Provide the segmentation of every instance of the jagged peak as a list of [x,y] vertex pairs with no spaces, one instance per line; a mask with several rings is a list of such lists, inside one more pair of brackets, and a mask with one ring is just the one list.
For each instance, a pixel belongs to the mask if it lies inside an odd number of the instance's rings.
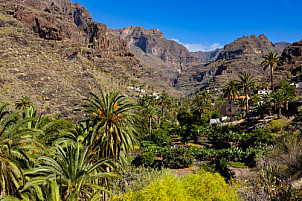
[[230,59],[235,58],[240,55],[247,54],[249,54],[262,55],[272,51],[275,52],[280,52],[280,50],[263,34],[262,34],[257,37],[257,35],[253,34],[254,35],[246,36],[245,35],[242,37],[237,39],[233,42],[229,44],[225,45],[224,49],[220,54],[217,59],[225,59],[229,58]]

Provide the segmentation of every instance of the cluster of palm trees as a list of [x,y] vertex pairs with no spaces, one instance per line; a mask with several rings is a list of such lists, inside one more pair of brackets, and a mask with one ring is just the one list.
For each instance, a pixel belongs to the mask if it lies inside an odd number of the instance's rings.
[[[244,105],[245,103],[245,108],[246,112],[245,113],[247,118],[248,118],[249,106],[249,94],[250,96],[253,89],[254,89],[256,85],[256,81],[252,75],[247,73],[241,73],[238,75],[239,79],[240,80],[230,80],[223,88],[223,97],[228,99],[232,102],[231,103],[235,101],[239,97],[240,93],[240,90],[242,90],[244,95],[244,99],[240,101],[240,103],[238,104]],[[232,121],[232,117],[233,111],[232,104],[230,104],[230,117]]]
[[198,113],[200,118],[200,119],[208,112],[212,109],[212,94],[207,92],[208,91],[204,90],[198,93],[197,93],[193,99],[192,106],[193,111]]
[[77,109],[89,115],[87,119],[74,124],[65,120],[52,120],[43,114],[38,115],[38,112],[27,96],[16,102],[16,109],[12,109],[7,103],[1,105],[0,111],[0,200],[48,200],[52,201],[67,200],[95,200],[106,199],[110,190],[109,185],[113,178],[117,178],[127,162],[127,155],[136,144],[136,133],[135,122],[137,117],[134,111],[139,107],[130,100],[118,92],[105,92],[101,91],[99,95],[91,94],[90,98],[85,99],[83,103],[78,105]]
[[[272,104],[274,104],[278,111],[278,118],[281,118],[281,109],[285,103],[286,112],[288,109],[288,102],[292,100],[296,97],[295,88],[285,81],[281,81],[279,88],[276,92],[275,90],[274,83],[274,78],[273,74],[275,70],[278,66],[282,64],[281,56],[280,58],[277,53],[269,52],[264,58],[261,64],[264,66],[264,70],[268,68],[270,69],[271,83],[272,93],[267,93],[261,97],[255,98],[258,99],[254,110],[261,115],[268,111],[271,112],[272,110]],[[244,96],[244,99],[240,99],[237,103],[240,107],[246,109],[245,116],[247,119],[249,116],[249,101],[251,93],[256,89],[257,83],[253,76],[247,73],[238,73],[239,80],[230,80],[223,88],[223,97],[228,99],[234,102],[240,95],[240,90]],[[230,104],[230,114],[232,119],[232,104]],[[254,95],[255,97],[258,95]]]

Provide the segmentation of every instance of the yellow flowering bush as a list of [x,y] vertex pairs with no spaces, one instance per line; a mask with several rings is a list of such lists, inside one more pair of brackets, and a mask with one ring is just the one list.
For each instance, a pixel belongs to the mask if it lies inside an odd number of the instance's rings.
[[155,200],[162,201],[183,201],[206,200],[228,201],[237,200],[241,200],[237,192],[237,187],[233,187],[226,183],[224,178],[220,174],[216,173],[205,172],[204,170],[200,170],[197,174],[189,174],[186,176],[180,178],[172,174],[168,174],[164,175],[148,186],[144,188],[140,191],[127,193],[119,197],[113,197],[112,200],[139,201]]

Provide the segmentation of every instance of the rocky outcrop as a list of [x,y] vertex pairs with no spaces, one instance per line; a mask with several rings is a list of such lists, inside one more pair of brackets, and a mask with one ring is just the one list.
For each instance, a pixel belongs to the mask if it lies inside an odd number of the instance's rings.
[[183,69],[184,69],[190,66],[198,64],[200,60],[189,52],[184,46],[176,42],[177,41],[168,40],[164,37],[162,32],[157,29],[152,29],[148,30],[141,27],[131,26],[126,28],[120,29],[110,29],[110,32],[115,35],[121,37],[127,41],[130,47],[135,46],[139,48],[144,52],[148,54],[151,54],[165,62],[176,67],[180,74]]
[[[108,29],[104,24],[95,22],[92,19],[88,11],[77,3],[75,4],[68,0],[26,0],[23,4],[14,6],[11,13],[15,18],[23,23],[28,28],[39,34],[40,37],[51,40],[71,40],[79,46],[84,47],[88,43],[87,48],[92,49],[87,51],[90,56],[102,57],[103,55],[128,56],[134,57],[129,50],[125,41],[109,33]],[[37,12],[32,11],[33,7]]]
[[302,79],[302,40],[299,41],[294,43],[293,44],[286,47],[285,48],[282,54],[282,59],[284,62],[284,67],[288,70],[290,70],[294,77],[294,81],[301,81]]
[[293,44],[286,47],[285,48],[282,54],[282,57],[285,64],[290,65],[301,66],[302,64],[302,39],[301,41],[293,43]]
[[281,53],[281,51],[270,41],[267,38],[264,34],[263,34],[258,37],[255,35],[248,36],[244,36],[236,40],[232,43],[225,45],[224,49],[219,55],[217,59],[218,60],[222,60],[226,59],[227,60],[239,58],[242,59],[257,60],[263,56],[261,55],[264,55],[270,52],[274,52]]
[[[224,49],[219,54],[216,61],[203,65],[198,65],[187,69],[185,73],[179,76],[177,81],[176,87],[181,88],[179,89],[188,87],[190,82],[198,91],[198,87],[203,88],[207,87],[213,89],[219,89],[231,79],[238,80],[238,73],[250,73],[257,80],[261,83],[265,81],[269,82],[269,70],[264,71],[261,63],[263,56],[270,52],[275,52],[280,53],[280,51],[272,42],[268,40],[266,36],[262,34],[258,37],[255,35],[249,36],[245,36],[236,40],[232,43],[225,45]],[[275,80],[277,81],[283,79],[290,79],[290,73],[286,70],[281,70],[281,68],[275,72]]]
[[208,63],[216,60],[218,56],[223,49],[218,49],[214,50],[206,52],[201,51],[195,52],[190,52],[198,58],[202,60],[204,62]]

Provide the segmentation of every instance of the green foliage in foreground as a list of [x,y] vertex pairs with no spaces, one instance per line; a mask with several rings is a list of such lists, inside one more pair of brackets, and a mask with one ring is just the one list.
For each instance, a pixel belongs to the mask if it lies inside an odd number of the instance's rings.
[[136,165],[134,166],[139,166],[143,165],[147,167],[150,166],[154,163],[155,158],[155,154],[152,152],[144,151],[132,161],[132,164]]
[[163,162],[165,165],[165,166],[173,169],[176,168],[186,168],[193,164],[193,157],[190,153],[188,149],[184,147],[173,147],[167,151],[163,154]]
[[241,200],[237,192],[237,187],[233,187],[226,183],[223,177],[216,173],[211,173],[201,170],[196,174],[190,174],[181,178],[170,174],[164,175],[151,184],[140,191],[136,192],[131,192],[127,194],[117,197],[112,198],[113,201],[120,200],[132,201],[133,200],[139,201],[152,200],[171,200],[184,201],[191,200],[189,201],[198,200],[213,200],[224,201]]

